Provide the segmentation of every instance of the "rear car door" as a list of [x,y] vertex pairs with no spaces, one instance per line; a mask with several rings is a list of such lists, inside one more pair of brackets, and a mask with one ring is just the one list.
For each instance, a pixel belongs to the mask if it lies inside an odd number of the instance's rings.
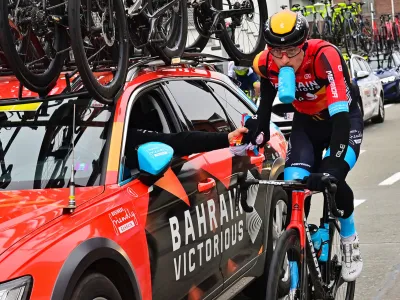
[[[146,212],[146,238],[148,243],[152,290],[152,299],[157,300],[198,299],[222,288],[223,279],[219,269],[220,258],[218,242],[215,238],[220,236],[221,229],[216,225],[219,221],[219,201],[215,182],[208,180],[209,174],[202,169],[207,163],[201,155],[192,155],[188,157],[174,156],[171,165],[162,178],[149,187],[149,198],[148,203],[135,202],[139,206],[148,206],[142,209]],[[175,132],[182,128],[181,121],[177,118],[163,90],[158,86],[153,86],[139,94],[134,100],[130,116],[127,121],[130,128],[142,129],[166,133]],[[120,179],[120,185],[124,185],[132,195],[136,193],[137,180],[130,181],[141,173],[136,169],[129,170],[130,175]],[[125,149],[125,156],[135,154],[135,149]]]

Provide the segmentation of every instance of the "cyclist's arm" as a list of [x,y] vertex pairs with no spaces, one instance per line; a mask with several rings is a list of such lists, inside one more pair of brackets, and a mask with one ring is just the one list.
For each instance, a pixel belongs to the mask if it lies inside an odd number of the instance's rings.
[[[350,132],[349,107],[348,100],[348,94],[350,91],[345,81],[345,77],[344,73],[348,74],[345,63],[335,48],[326,46],[316,58],[317,77],[322,78],[326,78],[329,83],[326,90],[329,114],[332,120],[332,132],[330,144],[330,155],[326,160],[323,171],[331,174],[339,180],[344,179],[345,174],[345,170],[348,170],[348,166],[345,160],[345,156],[347,151]],[[349,77],[348,84],[350,84]]]
[[263,77],[262,76],[260,84],[260,103],[256,114],[253,118],[246,122],[245,126],[249,129],[249,133],[245,137],[244,142],[247,143],[251,141],[254,145],[256,140],[256,139],[260,132],[264,132],[265,138],[264,143],[270,139],[270,122],[272,109],[272,105],[276,95],[277,91],[269,80]]

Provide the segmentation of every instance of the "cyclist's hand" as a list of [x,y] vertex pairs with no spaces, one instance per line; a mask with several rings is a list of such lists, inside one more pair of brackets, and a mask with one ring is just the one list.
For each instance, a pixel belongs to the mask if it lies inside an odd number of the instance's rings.
[[[269,124],[263,128],[262,124],[262,120],[259,120],[257,115],[252,116],[254,117],[247,116],[245,117],[244,126],[249,130],[247,134],[245,135],[243,139],[243,143],[249,144],[250,143],[259,147],[264,147],[264,146],[267,142],[269,139],[270,135],[269,128]],[[263,137],[261,141],[259,136],[262,132],[263,133]]]
[[327,186],[327,184],[333,183],[337,183],[337,179],[328,173],[311,173],[311,174],[303,179],[303,181],[307,186],[308,189],[312,191],[318,191],[323,192]]
[[241,127],[229,133],[228,136],[229,143],[232,144],[236,139],[240,139],[242,136],[248,132],[248,129],[244,127]]

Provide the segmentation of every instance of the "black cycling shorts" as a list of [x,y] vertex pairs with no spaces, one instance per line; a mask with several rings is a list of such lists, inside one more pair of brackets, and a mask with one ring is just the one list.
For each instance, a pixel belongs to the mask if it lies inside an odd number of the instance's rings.
[[[316,116],[301,114],[295,111],[292,127],[292,131],[290,136],[286,160],[284,175],[285,180],[302,179],[310,173],[317,172],[321,164],[323,157],[323,151],[326,150],[325,157],[330,156],[329,146],[332,133],[332,121],[327,110],[325,110]],[[363,134],[364,125],[362,116],[358,105],[352,107],[349,113],[350,123],[350,135],[348,148],[345,157],[345,159],[350,169],[354,166],[359,155]]]

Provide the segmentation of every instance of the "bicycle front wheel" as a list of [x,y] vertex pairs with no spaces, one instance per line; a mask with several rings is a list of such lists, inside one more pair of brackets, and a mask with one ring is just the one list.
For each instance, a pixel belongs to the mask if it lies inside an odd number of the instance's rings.
[[[290,294],[295,296],[294,299],[304,300],[307,299],[308,290],[307,275],[307,268],[304,250],[300,246],[300,239],[298,231],[294,229],[289,229],[282,234],[277,243],[271,262],[269,272],[267,287],[266,299],[273,300],[287,297],[284,297]],[[283,291],[282,286],[289,287]],[[288,282],[291,284],[283,284],[280,282]]]
[[[122,90],[126,79],[128,64],[129,49],[125,10],[122,0],[99,0],[94,2],[90,0],[68,0],[68,15],[70,27],[71,46],[73,51],[74,60],[84,84],[87,89],[95,99],[105,104],[111,104]],[[93,73],[97,72],[105,72],[101,79]]]
[[330,275],[331,281],[330,286],[332,286],[332,294],[335,300],[353,300],[355,291],[355,281],[351,282],[345,282],[341,275],[341,258],[342,256],[340,235],[338,230],[332,222],[330,225],[330,236],[331,240],[329,252],[330,270]]
[[225,20],[220,24],[222,31],[220,35],[220,39],[227,53],[233,60],[239,61],[246,61],[251,64],[255,56],[265,48],[266,43],[263,37],[263,31],[268,14],[266,1],[262,0],[217,0],[215,7],[219,10],[223,10],[248,9],[246,8],[252,9],[252,13],[249,14],[237,15]]

